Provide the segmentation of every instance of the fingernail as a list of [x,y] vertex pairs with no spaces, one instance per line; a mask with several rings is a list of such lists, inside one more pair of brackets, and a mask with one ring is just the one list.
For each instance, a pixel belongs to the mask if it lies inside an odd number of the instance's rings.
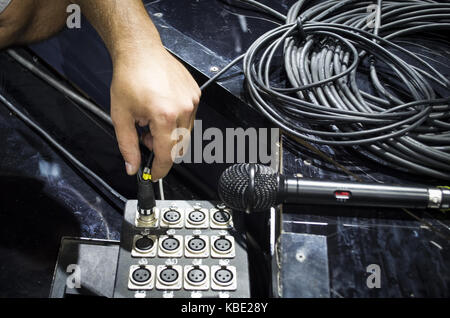
[[133,166],[127,162],[125,164],[127,174],[130,175],[132,175],[134,171],[133,168]]

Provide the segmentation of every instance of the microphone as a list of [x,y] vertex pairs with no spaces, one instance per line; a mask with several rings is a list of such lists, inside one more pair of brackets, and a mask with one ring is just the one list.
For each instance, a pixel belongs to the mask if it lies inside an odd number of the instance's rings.
[[450,207],[450,190],[442,188],[412,187],[378,184],[371,184],[348,182],[317,181],[283,176],[273,171],[270,167],[258,164],[236,164],[225,170],[220,178],[218,188],[220,199],[232,209],[243,211],[259,211],[267,209],[281,203],[361,206],[415,208],[427,208],[444,209]]

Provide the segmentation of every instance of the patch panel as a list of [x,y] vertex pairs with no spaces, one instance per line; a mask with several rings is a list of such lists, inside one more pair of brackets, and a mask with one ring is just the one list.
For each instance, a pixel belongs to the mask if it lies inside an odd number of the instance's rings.
[[235,213],[221,204],[215,204],[205,201],[157,201],[157,208],[153,210],[154,214],[140,220],[137,212],[137,201],[129,201],[126,206],[115,288],[114,297],[148,297],[152,298],[165,297],[185,298],[214,297],[250,297],[248,262],[244,240],[237,245],[236,241],[245,239],[245,229],[243,219],[239,213]]

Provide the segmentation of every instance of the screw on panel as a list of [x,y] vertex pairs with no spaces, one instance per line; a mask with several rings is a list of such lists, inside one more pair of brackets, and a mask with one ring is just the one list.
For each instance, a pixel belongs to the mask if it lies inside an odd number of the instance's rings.
[[302,252],[304,251],[298,251],[296,255],[296,257],[297,261],[302,262],[304,262],[306,259],[306,257],[304,253]]

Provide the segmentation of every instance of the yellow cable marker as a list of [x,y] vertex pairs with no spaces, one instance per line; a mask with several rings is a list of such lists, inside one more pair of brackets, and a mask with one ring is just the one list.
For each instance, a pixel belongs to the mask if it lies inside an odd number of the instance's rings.
[[145,167],[143,171],[142,178],[143,180],[148,181],[146,180],[150,180],[152,179],[151,170],[147,167]]

